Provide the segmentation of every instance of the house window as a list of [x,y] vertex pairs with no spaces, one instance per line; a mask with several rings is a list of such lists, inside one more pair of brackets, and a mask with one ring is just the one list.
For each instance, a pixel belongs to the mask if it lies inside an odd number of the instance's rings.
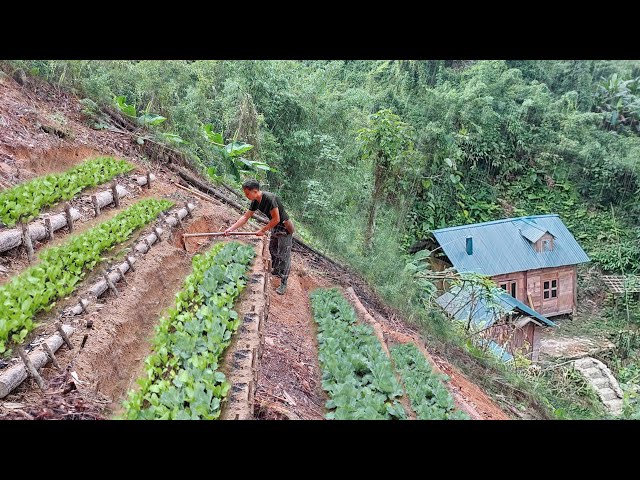
[[516,296],[517,290],[517,282],[515,281],[509,281],[506,283],[501,283],[499,287],[510,293],[512,297],[517,298]]
[[543,284],[543,298],[545,299],[556,298],[557,296],[558,285],[557,284],[557,280],[553,280],[549,281],[544,281]]
[[534,247],[535,251],[540,252],[549,252],[553,251],[554,247],[553,242],[553,238],[549,236],[545,238],[544,237],[536,242]]

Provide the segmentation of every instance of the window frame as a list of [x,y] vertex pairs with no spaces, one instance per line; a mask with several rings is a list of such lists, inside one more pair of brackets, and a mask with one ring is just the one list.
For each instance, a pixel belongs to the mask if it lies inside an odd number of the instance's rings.
[[499,287],[506,291],[506,292],[512,296],[512,297],[517,299],[517,280],[507,280],[499,283]]
[[559,280],[557,279],[552,279],[543,281],[543,300],[550,300],[557,299],[558,297],[559,284]]

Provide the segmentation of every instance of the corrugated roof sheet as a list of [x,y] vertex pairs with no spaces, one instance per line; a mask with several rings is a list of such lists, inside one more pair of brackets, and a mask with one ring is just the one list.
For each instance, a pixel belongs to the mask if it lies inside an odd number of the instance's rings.
[[506,292],[500,292],[493,305],[484,300],[480,295],[474,295],[474,288],[465,288],[455,287],[437,298],[436,301],[444,310],[458,320],[466,322],[470,317],[474,326],[474,330],[479,330],[488,327],[511,311],[518,310],[525,314],[538,320],[547,326],[555,327],[556,325],[545,317],[510,295]]
[[539,229],[535,227],[527,227],[520,231],[521,235],[523,236],[533,243],[539,240],[546,232],[546,231]]
[[501,300],[512,306],[512,307],[521,311],[532,317],[537,319],[547,326],[556,327],[557,325],[522,302],[513,297],[506,292],[501,293]]
[[[432,230],[434,236],[457,271],[479,273],[491,276],[534,269],[556,267],[588,262],[589,258],[566,227],[557,214],[512,218],[489,222]],[[531,242],[524,237],[520,232],[531,228],[552,234],[555,238],[553,251],[536,252]],[[473,254],[469,256],[466,252],[466,237],[473,237]]]

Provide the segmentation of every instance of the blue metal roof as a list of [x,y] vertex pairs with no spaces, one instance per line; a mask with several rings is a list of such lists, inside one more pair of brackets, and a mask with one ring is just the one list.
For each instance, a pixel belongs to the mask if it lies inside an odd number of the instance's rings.
[[556,327],[557,325],[522,302],[513,297],[506,292],[500,294],[501,300],[514,308],[519,310],[534,318],[538,319],[542,322],[547,326]]
[[477,294],[475,296],[473,287],[467,288],[454,287],[436,299],[437,303],[448,313],[458,320],[467,322],[470,318],[476,331],[488,327],[508,313],[517,310],[540,321],[545,325],[553,327],[557,325],[504,291],[500,292],[492,303]]
[[[492,340],[488,340],[488,348],[491,353],[504,363],[509,363],[507,362],[513,361],[513,355],[506,351],[504,347],[498,344]],[[487,341],[484,339],[477,339],[481,345],[487,345]]]
[[[590,259],[561,220],[557,214],[513,218],[434,230],[432,233],[455,268],[459,272],[473,272],[491,276],[534,269],[556,267],[588,262]],[[552,251],[536,252],[530,238],[540,239],[544,232],[548,232],[555,237]],[[469,256],[466,251],[466,237],[472,237],[473,253]],[[524,232],[528,233],[529,239],[525,238]]]

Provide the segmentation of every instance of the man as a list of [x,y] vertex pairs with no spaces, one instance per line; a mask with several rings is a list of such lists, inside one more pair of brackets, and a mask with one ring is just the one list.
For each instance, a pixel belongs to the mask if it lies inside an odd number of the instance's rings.
[[246,223],[258,209],[271,220],[254,234],[262,237],[267,231],[273,228],[273,232],[270,239],[269,248],[273,264],[272,274],[280,277],[282,281],[276,292],[282,296],[285,292],[290,268],[292,240],[294,231],[293,224],[286,213],[281,201],[274,193],[260,190],[259,182],[253,178],[245,181],[242,186],[244,194],[251,202],[249,209],[242,217],[231,226],[225,230],[224,234],[227,235]]

